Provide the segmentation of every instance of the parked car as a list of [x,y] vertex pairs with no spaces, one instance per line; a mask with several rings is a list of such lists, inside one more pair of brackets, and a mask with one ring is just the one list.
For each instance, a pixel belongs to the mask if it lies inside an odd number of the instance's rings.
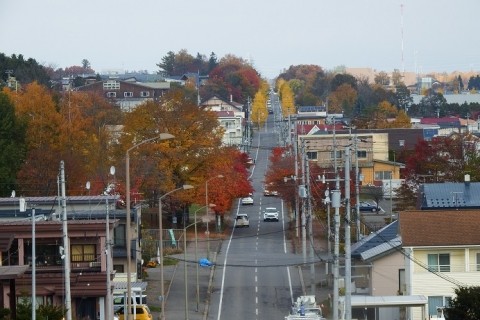
[[[116,313],[119,309],[125,305],[126,301],[126,300],[123,295],[114,295],[113,298],[114,313]],[[147,304],[147,296],[145,295],[137,295],[134,300],[134,298],[132,294],[131,301],[131,305],[133,306],[134,304],[141,305]]]
[[254,201],[252,197],[250,196],[248,197],[242,198],[241,203],[243,205],[253,205],[254,203]]
[[237,214],[236,218],[235,219],[235,227],[249,227],[249,218],[247,214]]
[[360,205],[359,207],[361,212],[376,212],[380,211],[380,210],[379,206],[375,203],[365,202],[366,201],[362,201],[359,203]]
[[279,211],[274,207],[267,207],[263,213],[264,213],[264,221],[279,221]]
[[[136,316],[135,314],[134,320],[152,320],[153,318],[148,306],[144,305],[137,305],[135,306],[135,310]],[[119,308],[116,313],[119,319],[120,320],[125,320],[126,318],[124,314],[124,307]],[[132,306],[132,312],[131,312],[133,315],[133,308]]]

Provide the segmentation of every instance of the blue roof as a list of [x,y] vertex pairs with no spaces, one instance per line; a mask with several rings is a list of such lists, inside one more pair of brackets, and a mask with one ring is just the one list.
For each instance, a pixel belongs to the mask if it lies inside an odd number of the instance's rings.
[[447,182],[445,183],[427,183],[420,186],[421,202],[420,209],[424,210],[444,208],[472,208],[470,209],[480,208],[480,197],[477,196],[480,194],[480,182],[464,182],[460,183],[456,182]]
[[365,252],[372,249],[394,240],[397,236],[398,221],[394,221],[376,232],[369,235],[358,242],[352,245],[351,254],[352,258],[361,259],[361,255]]

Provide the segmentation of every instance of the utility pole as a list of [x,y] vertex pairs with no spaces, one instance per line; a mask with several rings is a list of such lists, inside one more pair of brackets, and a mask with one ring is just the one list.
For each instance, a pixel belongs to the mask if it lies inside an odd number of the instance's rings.
[[351,320],[351,248],[350,213],[350,156],[351,158],[350,150],[350,146],[346,146],[345,149],[345,178],[344,176],[345,182],[345,231],[345,282],[345,320]]
[[301,214],[302,222],[302,244],[303,262],[305,263],[307,262],[306,257],[306,203],[308,195],[306,186],[305,163],[306,162],[305,157],[306,157],[305,152],[305,142],[302,138],[301,152],[302,170],[302,185],[299,191],[300,195],[302,199],[302,216]]
[[337,163],[337,147],[336,136],[335,119],[333,116],[333,127],[334,161],[335,183],[335,190],[332,190],[332,206],[335,210],[334,217],[334,239],[333,272],[334,281],[333,288],[333,320],[339,320],[338,316],[339,288],[339,241],[340,223],[340,219],[339,210],[341,205],[340,196],[340,180],[338,172]]
[[65,257],[64,262],[65,266],[64,270],[65,276],[65,300],[66,316],[66,320],[72,320],[71,294],[70,287],[70,248],[68,234],[67,214],[66,205],[66,186],[64,164],[63,159],[60,163],[60,171],[61,193],[61,200],[63,216],[62,218],[63,224],[63,239],[64,253]]
[[360,199],[359,184],[360,176],[359,172],[358,155],[358,138],[356,133],[354,136],[355,168],[355,185],[356,207],[356,237],[357,241],[360,241]]
[[308,228],[310,247],[310,275],[311,291],[311,295],[315,295],[316,288],[315,281],[315,266],[314,262],[315,256],[314,240],[313,233],[313,219],[311,205],[310,179],[310,170],[308,158],[306,160],[306,165],[307,189],[306,187],[307,193],[307,197],[306,202],[307,200],[308,216]]

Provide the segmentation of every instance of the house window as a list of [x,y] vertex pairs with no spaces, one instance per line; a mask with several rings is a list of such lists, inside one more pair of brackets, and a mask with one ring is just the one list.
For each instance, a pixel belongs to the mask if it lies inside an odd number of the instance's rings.
[[[342,150],[337,150],[336,153],[336,157],[337,159],[341,159],[343,156]],[[330,153],[331,159],[335,159],[335,152],[333,151],[331,152]]]
[[399,145],[400,147],[404,147],[405,145],[405,140],[399,140]]
[[133,92],[124,92],[124,97],[133,97]]
[[376,171],[375,174],[375,180],[387,180],[392,179],[392,171]]
[[428,267],[430,271],[450,272],[450,256],[447,252],[442,254],[428,254]]
[[148,91],[141,91],[140,94],[141,97],[148,97],[150,96],[150,92]]
[[103,83],[103,89],[106,90],[119,90],[120,88],[120,82],[115,80],[108,80]]
[[477,271],[480,271],[480,253],[477,253],[476,255]]
[[124,265],[113,265],[113,270],[114,270],[118,273],[124,273]]
[[444,318],[442,313],[445,308],[450,306],[451,298],[452,297],[440,296],[429,296],[428,299],[428,307],[429,319],[433,316],[439,318]]
[[365,150],[357,150],[357,158],[360,159],[366,159],[367,157],[367,151]]
[[80,245],[72,245],[71,247],[72,253],[71,251],[71,256],[72,262],[87,262],[96,261],[95,246],[94,244],[82,244]]
[[118,225],[114,230],[114,245],[120,247],[126,247],[126,243],[125,239],[127,238],[125,237],[126,231],[126,226],[122,224],[123,225]]
[[399,269],[399,284],[398,293],[399,295],[403,295],[406,294],[406,286],[405,273],[405,269]]
[[108,98],[115,98],[116,96],[116,92],[107,92],[106,95]]
[[307,155],[307,159],[312,160],[317,160],[318,156],[316,151],[309,151],[305,154]]

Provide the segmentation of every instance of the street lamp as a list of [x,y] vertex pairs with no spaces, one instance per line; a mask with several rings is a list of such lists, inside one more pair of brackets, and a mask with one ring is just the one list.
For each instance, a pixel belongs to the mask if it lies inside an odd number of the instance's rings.
[[[209,214],[208,205],[208,182],[216,178],[224,178],[224,176],[220,174],[218,175],[213,177],[205,181],[205,205],[207,208],[207,215]],[[209,228],[209,219],[207,219],[207,228],[206,232],[207,236],[207,259],[209,259],[210,251],[210,244],[209,233],[210,235]]]
[[130,320],[131,308],[131,251],[130,228],[131,211],[130,204],[130,176],[129,161],[130,163],[129,152],[132,150],[146,143],[156,140],[166,140],[174,138],[174,136],[168,133],[160,133],[158,136],[148,139],[142,141],[127,149],[126,154],[126,201],[127,205],[126,218],[126,234],[127,266],[127,309],[126,316],[127,320]]
[[[165,318],[165,306],[164,285],[164,276],[163,253],[163,234],[162,211],[162,200],[168,195],[177,191],[182,190],[186,190],[194,188],[192,185],[183,185],[182,187],[169,191],[159,198],[159,245],[160,267],[160,274],[161,280],[160,278],[161,286],[161,319],[164,320]],[[187,313],[187,310],[184,311]]]

